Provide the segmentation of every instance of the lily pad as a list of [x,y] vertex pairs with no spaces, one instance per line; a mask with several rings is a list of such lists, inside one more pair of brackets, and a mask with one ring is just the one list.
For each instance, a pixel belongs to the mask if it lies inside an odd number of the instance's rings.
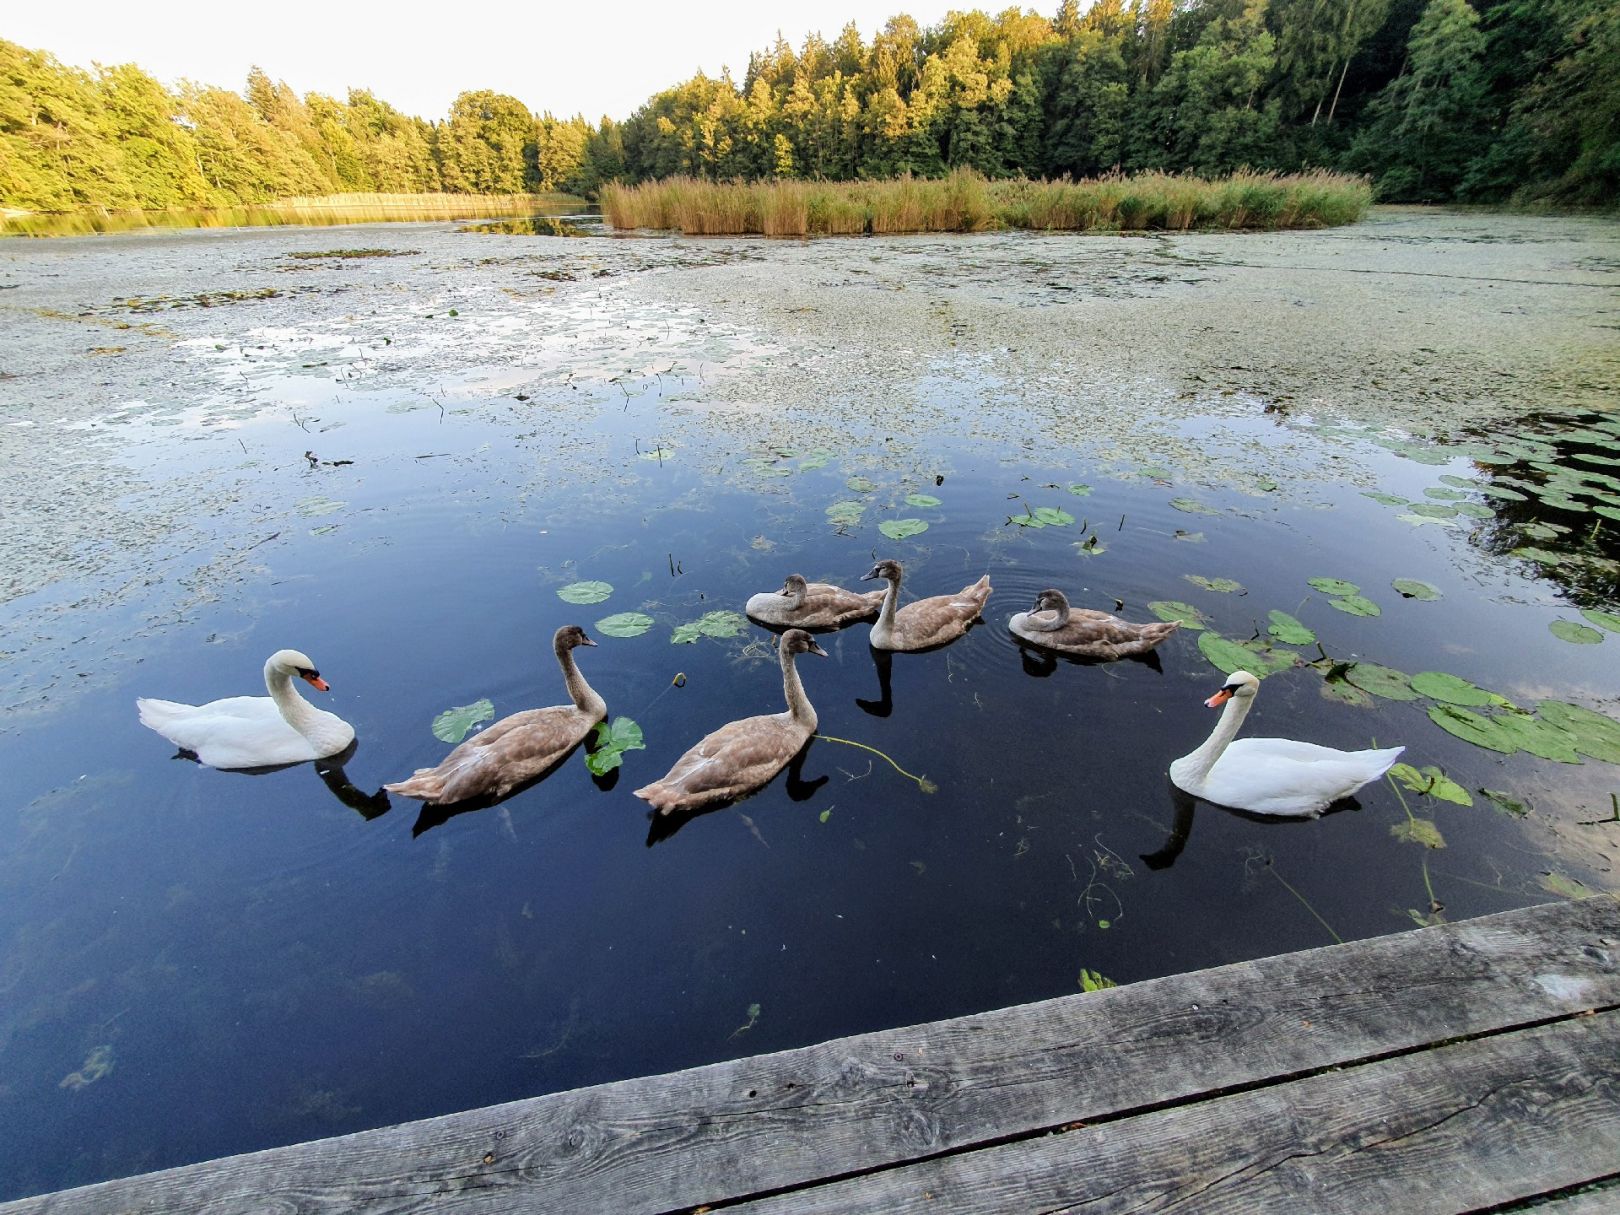
[[748,627],[745,617],[735,611],[725,610],[716,610],[705,613],[699,620],[678,625],[672,632],[671,644],[690,644],[705,636],[716,639],[724,639],[738,636]]
[[826,508],[825,513],[831,523],[841,526],[851,526],[859,524],[864,514],[866,507],[864,503],[850,500],[837,502]]
[[642,728],[635,722],[627,717],[618,717],[610,721],[599,722],[594,728],[595,749],[587,751],[585,759],[588,769],[595,775],[604,775],[621,765],[624,753],[629,750],[645,748]]
[[1412,791],[1463,806],[1472,806],[1473,799],[1466,789],[1450,779],[1437,767],[1428,766],[1420,770],[1404,763],[1398,763],[1389,768],[1388,775]]
[[903,518],[894,520],[885,520],[879,524],[879,530],[886,537],[896,540],[908,538],[928,530],[929,525],[925,520],[914,518]]
[[[1249,670],[1253,664],[1254,655],[1240,644],[1211,631],[1204,631],[1199,634],[1197,646],[1210,663],[1227,675],[1239,670]],[[1254,671],[1257,676],[1263,676],[1264,672]]]
[[1289,645],[1306,645],[1314,643],[1317,639],[1316,633],[1289,614],[1275,609],[1269,612],[1269,633],[1279,641]]
[[592,605],[606,600],[613,592],[612,585],[604,581],[589,580],[572,583],[558,589],[556,593],[563,601],[577,605]]
[[675,455],[674,447],[659,446],[639,453],[639,458],[643,460],[661,463],[672,459]]
[[1603,640],[1603,633],[1586,625],[1558,618],[1549,625],[1549,630],[1557,637],[1567,642],[1578,644],[1597,644]]
[[1169,505],[1174,508],[1185,513],[1214,515],[1219,514],[1219,510],[1197,500],[1185,497],[1172,498]]
[[1573,737],[1575,749],[1583,755],[1606,762],[1620,763],[1620,721],[1580,706],[1554,700],[1545,700],[1538,705],[1538,716],[1565,730]]
[[1400,840],[1419,844],[1430,849],[1440,849],[1446,846],[1443,837],[1433,822],[1420,819],[1410,819],[1406,821],[1394,824],[1390,828],[1390,834]]
[[1592,624],[1614,633],[1620,633],[1620,615],[1593,609],[1581,609],[1581,615]]
[[1085,541],[1077,543],[1073,546],[1080,555],[1088,558],[1098,556],[1107,551],[1107,546],[1100,541],[1096,533],[1092,533]]
[[1367,662],[1358,662],[1353,664],[1345,674],[1346,681],[1363,690],[1385,699],[1400,701],[1409,701],[1417,699],[1417,695],[1412,688],[1409,677],[1399,670]]
[[618,638],[633,638],[646,633],[654,623],[654,619],[646,614],[632,611],[615,614],[598,620],[595,627],[600,632],[608,636]]
[[1453,527],[1458,526],[1454,519],[1430,514],[1421,514],[1413,512],[1404,512],[1396,515],[1398,520],[1415,525],[1422,525],[1429,524],[1447,527]]
[[455,744],[461,742],[472,727],[493,718],[494,710],[492,702],[487,698],[482,698],[470,704],[453,707],[440,713],[433,719],[431,730],[435,737],[446,743]]
[[1458,512],[1457,508],[1454,504],[1444,503],[1416,503],[1411,506],[1409,513],[1435,519],[1447,519],[1455,517]]
[[1330,679],[1324,681],[1320,688],[1320,693],[1324,698],[1361,708],[1370,708],[1374,702],[1372,697],[1359,688],[1341,679]]
[[1451,734],[1475,745],[1511,755],[1519,749],[1518,743],[1500,726],[1500,718],[1484,717],[1465,709],[1442,703],[1430,707],[1428,715],[1432,721]]
[[1318,577],[1307,579],[1308,584],[1320,591],[1331,596],[1346,596],[1358,594],[1361,589],[1357,584],[1336,578]]
[[1241,583],[1229,578],[1210,578],[1198,575],[1186,574],[1183,578],[1206,590],[1222,593],[1241,593],[1245,591]]
[[1093,491],[1093,486],[1083,483],[1070,483],[1067,488],[1069,493],[1079,496],[1089,496]]
[[1546,720],[1524,713],[1511,713],[1493,718],[1501,729],[1520,749],[1542,758],[1568,764],[1580,764],[1575,736],[1570,732]]
[[1584,899],[1595,892],[1576,880],[1555,872],[1549,872],[1538,876],[1538,882],[1542,888],[1550,893],[1574,900]]
[[905,500],[906,504],[918,508],[933,508],[941,505],[941,500],[933,495],[918,493],[907,494]]
[[1009,521],[1022,527],[1041,528],[1048,526],[1064,526],[1071,525],[1076,521],[1073,515],[1058,508],[1046,507],[1035,507],[1020,515],[1011,516]]
[[1509,487],[1492,482],[1484,482],[1477,486],[1480,492],[1499,499],[1509,501],[1527,501],[1527,496],[1523,493]]
[[330,499],[323,496],[315,496],[300,500],[296,505],[299,514],[306,517],[317,517],[337,512],[345,507],[347,503],[343,501]]
[[1392,506],[1408,506],[1408,499],[1400,496],[1378,491],[1362,491],[1363,495],[1381,504]]
[[1377,604],[1360,595],[1356,594],[1328,600],[1330,606],[1342,612],[1357,616],[1381,616],[1381,610]]
[[835,458],[833,452],[823,449],[818,449],[806,455],[799,465],[799,472],[811,471],[827,466]]
[[869,493],[875,488],[874,483],[864,476],[857,475],[846,478],[846,485],[851,491],[859,493]]
[[1417,579],[1399,578],[1392,581],[1392,587],[1405,598],[1416,599],[1422,601],[1432,601],[1441,599],[1443,595],[1439,589],[1428,583]]
[[1180,601],[1152,601],[1146,606],[1161,621],[1180,622],[1184,628],[1194,631],[1204,630],[1207,626],[1207,617],[1196,607]]
[[1411,687],[1421,695],[1453,705],[1470,706],[1500,705],[1505,703],[1502,698],[1459,677],[1442,672],[1428,671],[1411,676]]

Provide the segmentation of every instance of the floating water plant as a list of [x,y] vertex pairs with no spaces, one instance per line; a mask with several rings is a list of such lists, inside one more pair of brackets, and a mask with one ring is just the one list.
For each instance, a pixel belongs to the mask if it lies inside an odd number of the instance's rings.
[[1357,584],[1336,578],[1320,577],[1306,579],[1309,585],[1325,594],[1332,596],[1346,596],[1358,594],[1361,589]]
[[714,610],[706,613],[696,621],[681,624],[672,631],[671,644],[693,644],[701,637],[724,639],[739,636],[747,627],[747,621],[741,614],[730,610]]
[[634,720],[624,717],[618,717],[608,721],[598,722],[594,728],[594,749],[587,751],[585,757],[586,766],[595,775],[601,776],[621,766],[624,753],[629,750],[645,749],[642,729]]
[[826,508],[825,513],[830,523],[840,526],[854,526],[860,523],[866,508],[864,503],[849,500],[835,503]]
[[1201,575],[1185,574],[1184,579],[1206,590],[1221,593],[1246,593],[1241,583],[1229,578],[1209,578]]
[[1422,696],[1454,705],[1469,707],[1492,705],[1500,707],[1512,707],[1510,702],[1498,695],[1481,688],[1468,681],[1447,673],[1428,671],[1410,676],[1411,687]]
[[1517,797],[1505,791],[1488,789],[1482,787],[1477,791],[1488,800],[1497,810],[1516,818],[1523,818],[1528,816],[1531,806],[1527,799]]
[[1598,630],[1576,622],[1563,619],[1559,619],[1549,623],[1549,629],[1553,635],[1564,641],[1576,644],[1596,644],[1603,641],[1603,633]]
[[928,530],[929,525],[926,521],[916,518],[903,518],[892,520],[885,520],[879,524],[879,531],[886,537],[896,540],[906,539]]
[[1278,650],[1267,641],[1256,639],[1241,643],[1207,630],[1198,635],[1198,648],[1215,667],[1227,674],[1246,669],[1260,678],[1296,665],[1299,660],[1297,655],[1290,651]]
[[1098,535],[1094,532],[1085,540],[1077,543],[1073,546],[1080,555],[1088,558],[1098,556],[1107,551],[1107,546],[1099,541]]
[[1601,761],[1620,764],[1620,722],[1604,715],[1583,707],[1555,700],[1544,700],[1537,707],[1538,716],[1570,733],[1574,748],[1581,754]]
[[907,495],[905,499],[907,505],[917,508],[933,508],[941,505],[941,500],[933,495],[921,493],[913,493]]
[[1593,609],[1582,609],[1581,615],[1592,624],[1613,633],[1620,633],[1620,615]]
[[1065,526],[1074,524],[1076,518],[1067,512],[1057,508],[1043,507],[1027,507],[1024,514],[1007,517],[1009,522],[1024,527],[1037,529],[1049,526]]
[[618,638],[634,638],[647,632],[654,623],[653,617],[643,613],[631,611],[614,614],[597,621],[595,626],[598,631],[607,636]]
[[1208,618],[1198,608],[1181,601],[1152,601],[1146,606],[1160,620],[1170,622],[1179,622],[1184,628],[1195,631],[1206,629]]
[[1268,613],[1269,625],[1269,633],[1280,642],[1289,645],[1308,645],[1316,642],[1317,638],[1316,634],[1290,614],[1274,609]]
[[1376,603],[1358,594],[1329,599],[1329,605],[1339,611],[1358,616],[1381,616],[1381,610]]
[[818,733],[817,738],[822,741],[852,746],[868,752],[881,758],[903,776],[917,784],[921,793],[930,794],[938,792],[938,786],[926,777],[910,773],[904,769],[886,753],[870,745],[855,741]]
[[1397,578],[1392,581],[1391,586],[1405,598],[1423,601],[1434,601],[1443,598],[1442,592],[1431,584],[1417,579]]
[[489,698],[482,698],[470,704],[453,707],[440,713],[433,719],[431,730],[434,736],[446,743],[455,744],[461,742],[472,727],[493,718],[495,709]]
[[1185,497],[1178,497],[1170,500],[1169,506],[1185,513],[1197,514],[1216,515],[1221,512],[1217,509],[1197,500]]
[[1428,714],[1431,720],[1449,733],[1475,745],[1510,755],[1519,749],[1518,743],[1500,726],[1500,718],[1482,716],[1465,709],[1443,703],[1429,707]]
[[1398,670],[1377,664],[1364,662],[1357,662],[1350,665],[1344,675],[1346,681],[1366,692],[1384,699],[1399,701],[1411,701],[1419,698],[1413,689],[1408,676]]
[[1388,770],[1388,775],[1412,791],[1463,806],[1473,806],[1473,799],[1467,790],[1449,778],[1438,767],[1428,766],[1420,770],[1404,763],[1397,763]]
[[589,580],[575,582],[559,588],[556,592],[559,598],[568,603],[578,605],[592,605],[606,600],[613,592],[612,585],[604,581]]
[[675,448],[661,445],[638,453],[640,459],[650,461],[662,463],[670,460],[676,455]]
[[1093,491],[1093,487],[1085,483],[1070,483],[1067,487],[1069,493],[1078,496],[1089,496]]
[[855,493],[871,493],[875,488],[874,483],[864,476],[856,475],[846,479],[846,487]]

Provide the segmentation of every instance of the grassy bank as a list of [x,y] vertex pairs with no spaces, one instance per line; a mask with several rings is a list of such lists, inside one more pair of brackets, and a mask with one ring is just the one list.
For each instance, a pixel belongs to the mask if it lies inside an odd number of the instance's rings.
[[444,193],[402,194],[352,193],[321,196],[292,197],[260,205],[227,208],[142,212],[84,212],[56,214],[9,212],[0,217],[0,235],[78,235],[152,228],[203,228],[301,225],[320,226],[380,222],[416,222],[565,213],[583,206],[582,199],[564,194],[467,195]]
[[606,222],[619,229],[671,229],[694,235],[756,234],[786,236],[947,231],[964,232],[1003,228],[1075,231],[1301,228],[1340,225],[1360,220],[1373,200],[1370,185],[1362,178],[1322,171],[1297,174],[1241,173],[1216,181],[1157,173],[1070,181],[988,180],[971,171],[959,170],[942,179],[901,178],[887,181],[823,182],[796,181],[715,182],[678,176],[636,186],[606,185],[601,200]]

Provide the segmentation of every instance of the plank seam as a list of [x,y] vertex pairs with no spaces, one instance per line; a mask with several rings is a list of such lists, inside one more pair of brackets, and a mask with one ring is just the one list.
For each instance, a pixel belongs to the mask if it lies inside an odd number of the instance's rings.
[[1472,1209],[1461,1215],[1510,1215],[1514,1213],[1534,1210],[1537,1205],[1562,1199],[1598,1193],[1613,1192],[1620,1198],[1620,1172],[1614,1172],[1577,1184],[1558,1188],[1524,1198],[1514,1199],[1507,1203]]
[[[880,1174],[954,1156],[964,1156],[1086,1127],[1105,1125],[1176,1109],[1193,1107],[1248,1092],[1296,1082],[1332,1072],[1342,1072],[1465,1043],[1487,1040],[1599,1015],[1620,1012],[1620,1004],[1609,1004],[1576,1011],[1362,1056],[1349,1060],[1272,1076],[1124,1109],[1080,1123],[1067,1123],[1040,1127],[960,1144],[947,1149],[744,1194],[666,1209],[659,1215],[685,1215],[713,1211]],[[1481,1210],[1477,1215],[1516,1210],[1513,1205]],[[1582,1186],[1620,1178],[1619,1173],[1583,1182]]]

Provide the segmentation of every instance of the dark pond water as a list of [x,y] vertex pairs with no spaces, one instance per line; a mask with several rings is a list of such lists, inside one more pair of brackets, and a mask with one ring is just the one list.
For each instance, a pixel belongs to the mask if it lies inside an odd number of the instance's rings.
[[[1263,444],[1280,467],[1311,468],[1353,449],[1391,503],[1326,481],[1306,495],[1188,482],[1155,465],[1056,458],[940,432],[900,455],[881,433],[739,450],[721,434],[660,441],[656,408],[605,382],[478,411],[482,393],[357,391],[292,426],[283,415],[242,421],[229,431],[299,509],[258,525],[266,537],[237,582],[154,629],[148,603],[106,609],[77,660],[88,679],[64,707],[16,722],[0,739],[7,790],[1,828],[0,1197],[1075,992],[1085,971],[1121,983],[1507,909],[1609,883],[1587,855],[1617,769],[1591,759],[1577,766],[1474,746],[1433,723],[1434,697],[1370,698],[1345,685],[1355,662],[1450,673],[1521,700],[1553,697],[1602,708],[1620,682],[1620,636],[1565,641],[1549,625],[1615,610],[1616,530],[1569,478],[1620,448],[1612,420],[1549,418],[1452,448],[1374,445],[1365,434],[1262,413],[1182,422],[1214,460]],[[1183,601],[1234,642],[1265,634],[1275,608],[1316,633],[1265,683],[1246,731],[1355,747],[1405,743],[1410,764],[1440,768],[1472,798],[1465,807],[1381,782],[1318,821],[1264,821],[1176,798],[1164,771],[1215,725],[1201,702],[1225,679],[1185,628],[1151,660],[1087,666],[1021,651],[1004,624],[1049,585],[1083,605],[1148,620],[1153,602]],[[953,592],[988,571],[995,589],[984,623],[945,651],[880,659],[861,625],[820,639],[831,657],[800,663],[825,736],[811,743],[798,769],[737,806],[659,822],[630,793],[721,721],[781,708],[769,632],[672,645],[674,627],[777,587],[789,571],[852,585],[877,554],[906,561],[908,594]],[[593,781],[581,754],[504,805],[445,818],[376,791],[447,751],[428,728],[439,711],[488,696],[499,715],[564,699],[548,639],[565,622],[598,635],[580,666],[611,708],[646,732],[616,777]],[[309,651],[334,689],[320,703],[355,724],[359,745],[336,772],[304,765],[260,776],[198,769],[134,720],[137,694],[194,701],[257,691],[263,657],[285,645]],[[124,458],[173,473],[221,458],[187,423],[143,431]],[[263,394],[319,393],[306,362],[257,372]],[[1337,610],[1309,578],[1351,581],[1379,616]],[[638,638],[601,636],[595,621],[630,610],[656,621]],[[607,600],[581,608],[557,593],[579,579],[611,584]],[[919,390],[948,411],[962,387],[943,378]],[[566,441],[528,418],[567,405]],[[1053,527],[1011,523],[1033,506],[1065,512]],[[877,525],[920,518],[928,530],[893,541]],[[220,518],[219,541],[254,529],[251,513]],[[535,479],[534,470],[578,461],[590,476]],[[1394,579],[1431,583],[1439,599],[1403,598]],[[852,501],[859,521],[829,524],[828,506]],[[1241,584],[1206,590],[1188,575]]]

